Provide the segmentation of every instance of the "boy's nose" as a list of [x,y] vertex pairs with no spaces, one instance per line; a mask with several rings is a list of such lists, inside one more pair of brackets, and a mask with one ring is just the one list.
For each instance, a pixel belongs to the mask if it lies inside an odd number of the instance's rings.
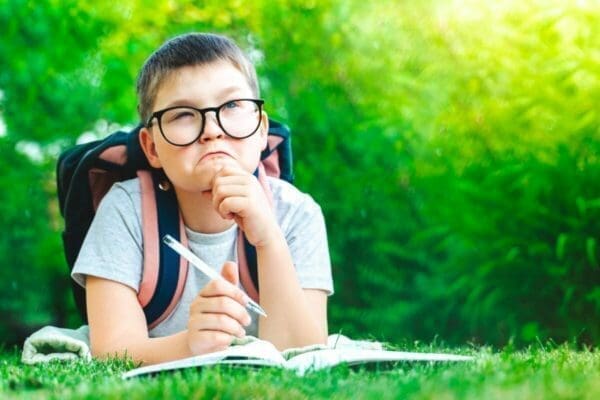
[[205,118],[203,130],[199,138],[200,142],[204,142],[205,141],[223,137],[225,133],[218,123],[216,115],[213,111],[205,114],[204,118]]

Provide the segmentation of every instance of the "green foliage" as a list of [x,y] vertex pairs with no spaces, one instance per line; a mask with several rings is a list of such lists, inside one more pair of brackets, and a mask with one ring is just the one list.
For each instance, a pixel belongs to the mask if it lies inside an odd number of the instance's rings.
[[[406,115],[422,115],[411,119],[425,137],[418,147],[410,180],[422,199],[425,242],[409,243],[408,248],[424,247],[430,251],[425,262],[427,271],[418,278],[411,294],[413,307],[408,308],[405,315],[413,332],[422,330],[416,337],[442,331],[445,339],[465,340],[468,331],[474,339],[490,343],[505,343],[512,336],[520,343],[550,337],[560,340],[576,337],[583,341],[597,343],[599,330],[588,320],[599,317],[600,309],[595,301],[598,285],[598,269],[593,266],[598,253],[596,244],[600,230],[598,209],[584,204],[596,204],[600,191],[596,183],[599,173],[600,135],[597,110],[591,105],[600,88],[597,65],[581,56],[600,33],[589,21],[600,16],[597,8],[554,3],[550,11],[533,3],[521,2],[509,8],[469,4],[465,9],[445,9],[442,17],[436,17],[440,29],[424,33],[431,45],[428,50],[444,63],[426,63],[417,68],[437,88],[438,105],[422,114],[415,107]],[[473,31],[481,26],[481,20],[490,21],[482,29],[486,34],[472,35]],[[428,84],[414,84],[419,95]],[[523,33],[519,28],[524,22],[531,30]],[[434,117],[421,126],[427,115]],[[413,82],[421,82],[418,73]]]
[[[296,184],[320,202],[327,220],[336,292],[330,303],[330,329],[354,336],[370,335],[393,342],[405,338],[425,340],[438,336],[454,344],[468,340],[501,345],[511,341],[519,346],[547,338],[598,344],[600,329],[591,322],[600,318],[600,187],[600,117],[595,103],[600,94],[600,67],[596,47],[600,40],[600,8],[592,3],[552,1],[459,2],[335,1],[284,0],[270,1],[186,1],[149,3],[133,0],[121,4],[42,1],[0,0],[0,114],[7,125],[7,135],[0,138],[4,190],[2,224],[12,229],[0,242],[0,253],[11,268],[3,270],[0,288],[7,295],[0,308],[15,323],[0,329],[0,341],[15,342],[40,324],[78,324],[69,296],[67,271],[63,261],[52,171],[56,153],[89,129],[108,134],[102,119],[119,124],[136,124],[135,76],[146,56],[169,36],[188,31],[219,31],[236,38],[255,58],[269,114],[293,128]],[[41,162],[25,156],[23,149],[40,145]]]
[[[39,183],[48,182],[48,166],[42,167],[31,162],[20,153],[15,151],[15,143],[6,138],[0,138],[0,168],[3,172],[0,176],[0,185],[6,189],[0,192],[0,202],[2,209],[0,216],[0,223],[9,233],[0,237],[0,253],[4,258],[4,268],[0,269],[0,288],[3,294],[3,299],[0,303],[0,312],[3,316],[3,322],[0,326],[0,337],[7,342],[15,342],[31,332],[32,328],[39,327],[51,321],[66,324],[69,304],[64,293],[69,289],[69,282],[64,279],[64,257],[60,251],[59,235],[47,225],[57,222],[49,208],[55,206],[55,201],[49,190]],[[39,184],[27,184],[35,181]]]
[[18,138],[46,142],[53,139],[69,137],[89,126],[99,117],[97,104],[100,100],[98,91],[101,66],[96,63],[95,49],[99,38],[113,27],[105,17],[106,7],[87,7],[74,0],[62,1],[43,0],[34,2],[22,0],[1,0],[0,5],[0,35],[4,38],[0,43],[0,87],[3,92],[2,106],[8,130],[14,138]]
[[[508,155],[485,161],[485,166],[472,164],[459,177],[450,173],[431,178],[423,182],[425,191],[433,198],[447,199],[426,211],[434,223],[442,223],[445,233],[440,242],[438,260],[432,260],[430,272],[419,290],[443,301],[423,306],[418,313],[432,326],[436,321],[428,316],[435,310],[438,319],[446,320],[457,317],[455,310],[461,309],[459,322],[488,341],[504,343],[512,336],[523,342],[533,341],[540,337],[576,338],[584,342],[595,342],[599,336],[598,327],[587,322],[600,316],[600,309],[595,299],[600,271],[595,263],[597,251],[595,247],[600,211],[594,205],[598,195],[594,184],[600,177],[600,166],[588,158],[582,148],[600,148],[598,144],[582,138],[582,143],[572,143],[570,148],[561,146],[552,164],[531,157],[527,158]],[[470,210],[466,214],[455,210]]]

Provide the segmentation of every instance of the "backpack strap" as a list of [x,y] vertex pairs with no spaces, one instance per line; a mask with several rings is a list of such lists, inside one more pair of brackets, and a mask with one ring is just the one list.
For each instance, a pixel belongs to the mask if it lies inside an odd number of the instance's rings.
[[[249,296],[255,301],[259,302],[259,292],[258,277],[256,248],[249,242],[241,229],[238,229],[237,249],[238,257],[238,264],[240,281]],[[259,164],[259,166],[254,174],[256,176],[264,191],[271,210],[274,210],[274,203],[273,196],[266,178],[267,175],[262,164]]]
[[178,206],[174,190],[163,190],[159,188],[159,176],[148,171],[137,171],[140,181],[142,205],[143,248],[144,256],[143,275],[138,296],[139,301],[143,308],[147,323],[150,329],[156,326],[171,313],[179,301],[183,292],[188,269],[187,261],[171,251],[163,251],[162,236],[169,234],[187,246],[187,239]]
[[265,165],[265,170],[268,176],[277,177],[292,184],[294,180],[291,137],[291,132],[287,126],[279,122],[269,119],[269,123],[268,146],[261,152],[261,164]]

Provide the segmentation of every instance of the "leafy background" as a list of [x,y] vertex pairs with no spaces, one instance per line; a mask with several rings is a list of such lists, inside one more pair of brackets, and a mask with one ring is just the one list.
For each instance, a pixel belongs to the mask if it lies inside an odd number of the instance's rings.
[[62,224],[57,205],[54,170],[58,153],[77,142],[105,136],[117,128],[136,124],[135,77],[145,58],[168,37],[188,31],[216,31],[234,37],[256,62],[269,114],[293,128],[296,185],[313,196],[323,208],[327,221],[336,292],[329,302],[330,331],[396,342],[411,340],[523,345],[540,340],[569,341],[594,345],[600,342],[600,121],[597,102],[600,97],[600,2],[579,0],[427,1],[240,0],[156,2],[137,0],[110,2],[0,0],[0,224],[6,233],[0,236],[0,316],[0,344],[20,344],[26,335],[43,325],[78,327],[60,236]]

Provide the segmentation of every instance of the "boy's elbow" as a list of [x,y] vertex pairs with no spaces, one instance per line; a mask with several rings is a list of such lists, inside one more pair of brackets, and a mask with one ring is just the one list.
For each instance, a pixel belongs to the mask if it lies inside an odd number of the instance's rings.
[[[121,346],[117,346],[103,343],[92,342],[90,348],[91,354],[94,359],[103,360],[108,360],[118,358],[125,358],[129,353],[127,349]],[[128,355],[131,357],[131,354]]]
[[109,337],[107,336],[99,338],[91,334],[90,341],[90,349],[92,357],[99,360],[126,359],[131,359],[136,362],[144,362],[140,359],[141,349],[145,342],[144,338],[125,340],[114,337]]

